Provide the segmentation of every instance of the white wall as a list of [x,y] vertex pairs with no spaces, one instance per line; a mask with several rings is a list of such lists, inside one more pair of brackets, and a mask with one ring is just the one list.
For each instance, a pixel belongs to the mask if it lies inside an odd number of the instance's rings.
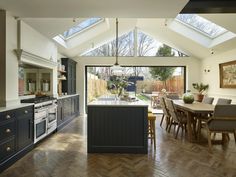
[[[27,24],[25,22],[21,21],[21,48],[26,51],[30,53],[38,56],[51,61],[53,62],[57,62],[58,55],[57,57],[58,52],[56,44],[50,39],[47,38],[37,31]],[[37,61],[24,58],[21,60],[27,63],[47,68],[52,69],[52,93],[55,98],[57,95],[57,65],[51,64],[44,61],[39,60]]]
[[[18,87],[18,60],[13,50],[17,48],[17,22],[11,14],[7,12],[6,19],[6,106],[10,106],[14,104],[19,104]],[[23,50],[47,59],[49,60],[52,57],[55,62],[57,61],[57,46],[53,42],[42,35],[23,22],[22,29],[22,46]],[[54,96],[57,96],[57,66],[50,67],[53,71],[53,92]],[[43,63],[39,61],[37,65],[42,65]],[[47,68],[47,65],[43,66]]]
[[34,29],[24,22],[22,20],[21,25],[21,48],[26,51],[39,56],[46,59],[51,59],[56,62],[57,60],[57,47],[55,43],[50,40]]
[[[122,65],[129,66],[186,66],[186,85],[187,89],[191,89],[192,91],[192,83],[195,82],[199,82],[201,78],[201,74],[198,74],[200,70],[200,61],[197,59],[190,57],[177,58],[167,57],[120,57],[118,62]],[[80,57],[74,60],[78,61],[77,66],[77,81],[76,83],[77,91],[80,95],[80,110],[81,114],[84,114],[85,106],[85,66],[92,65],[113,65],[115,62],[115,58],[109,57],[106,58],[102,57]]]
[[[236,57],[236,49],[232,50],[218,55],[216,54],[215,54],[208,58],[203,59],[201,65],[202,82],[205,84],[209,84],[208,95],[211,96],[215,97],[214,103],[216,103],[216,102],[219,97],[224,98],[228,98],[232,99],[232,103],[235,103],[236,105],[236,89],[230,88],[232,89],[224,88],[220,88],[219,68],[219,64],[222,63],[230,61],[236,60],[235,55]],[[211,71],[209,72],[204,72],[204,69],[208,69]]]
[[13,50],[17,48],[17,25],[16,21],[12,16],[7,13],[6,18],[6,104],[7,106],[12,104],[19,103],[18,98],[18,61],[16,56],[13,51]]

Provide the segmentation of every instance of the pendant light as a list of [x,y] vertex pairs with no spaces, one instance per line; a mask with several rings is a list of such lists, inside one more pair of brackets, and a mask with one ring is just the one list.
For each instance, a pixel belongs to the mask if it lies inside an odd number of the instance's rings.
[[119,65],[118,60],[118,20],[116,17],[116,46],[115,44],[116,48],[115,53],[116,60],[115,64],[111,67],[111,70],[114,75],[122,75],[123,71],[123,68]]

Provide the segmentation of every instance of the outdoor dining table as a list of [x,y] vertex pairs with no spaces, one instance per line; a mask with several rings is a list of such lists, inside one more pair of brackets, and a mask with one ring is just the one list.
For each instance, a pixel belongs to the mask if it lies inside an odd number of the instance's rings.
[[184,100],[173,100],[174,103],[177,110],[183,111],[187,116],[187,128],[188,138],[190,142],[193,142],[193,133],[195,133],[195,131],[192,126],[193,120],[194,120],[194,116],[198,114],[209,114],[214,112],[214,108],[215,106],[211,104],[207,104],[199,102],[194,101],[192,104],[187,104],[182,101]]

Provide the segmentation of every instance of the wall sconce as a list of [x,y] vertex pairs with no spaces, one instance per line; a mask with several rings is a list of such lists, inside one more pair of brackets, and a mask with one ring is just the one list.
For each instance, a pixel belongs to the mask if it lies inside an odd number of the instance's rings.
[[205,73],[209,73],[210,71],[210,67],[209,66],[205,68],[204,67],[204,71]]
[[204,69],[204,71],[205,73],[210,72],[210,69]]

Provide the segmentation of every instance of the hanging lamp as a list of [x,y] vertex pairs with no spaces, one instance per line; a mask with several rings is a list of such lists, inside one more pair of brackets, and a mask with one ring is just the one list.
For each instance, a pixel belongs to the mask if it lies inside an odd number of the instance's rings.
[[122,75],[123,71],[123,68],[119,65],[118,60],[118,18],[116,18],[116,45],[114,46],[116,46],[115,50],[116,48],[115,53],[116,61],[115,63],[111,68],[112,73],[115,75]]

